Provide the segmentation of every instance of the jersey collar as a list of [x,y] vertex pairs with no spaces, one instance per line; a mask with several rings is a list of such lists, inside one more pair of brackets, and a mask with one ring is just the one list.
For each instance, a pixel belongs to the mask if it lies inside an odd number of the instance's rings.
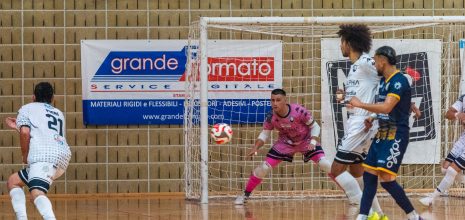
[[400,72],[400,70],[396,70],[395,72],[390,75],[386,80],[385,78],[385,83],[389,82],[391,78],[395,75]]
[[286,115],[284,116],[282,116],[277,113],[275,114],[279,117],[282,118],[286,118],[290,115],[291,111],[291,107],[290,104],[287,104],[288,108],[288,111]]

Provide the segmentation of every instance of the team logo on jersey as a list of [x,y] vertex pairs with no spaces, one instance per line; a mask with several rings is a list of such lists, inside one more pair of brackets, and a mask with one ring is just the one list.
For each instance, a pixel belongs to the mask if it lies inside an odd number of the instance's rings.
[[58,143],[56,144],[63,145],[64,145],[65,141],[64,142],[64,138],[57,134],[54,135],[54,140]]
[[356,72],[358,68],[358,65],[352,65],[352,72]]
[[[419,53],[401,54],[397,56],[398,63],[396,67],[411,76],[413,80],[412,101],[415,99],[422,101],[416,106],[420,107],[421,112],[423,113],[420,118],[414,120],[410,130],[410,142],[428,140],[436,138],[436,134],[433,110],[431,88],[431,84],[429,74],[427,52],[417,52]],[[342,115],[348,111],[342,110],[346,106],[336,103],[336,92],[338,88],[349,86],[344,84],[348,75],[352,73],[351,64],[349,60],[338,60],[336,61],[330,61],[326,63],[330,93],[333,118],[336,121],[335,126],[339,143],[344,134],[344,119],[348,118],[348,115]],[[390,82],[386,83],[382,81],[379,84],[381,89],[389,90]],[[398,85],[391,85],[396,87]]]
[[397,91],[398,90],[402,87],[400,82],[396,82],[394,85],[394,87]]

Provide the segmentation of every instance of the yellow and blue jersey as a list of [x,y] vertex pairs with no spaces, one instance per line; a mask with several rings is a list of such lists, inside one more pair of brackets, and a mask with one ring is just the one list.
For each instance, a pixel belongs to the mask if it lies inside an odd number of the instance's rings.
[[409,130],[409,123],[411,100],[411,88],[408,81],[401,71],[398,71],[387,78],[383,77],[380,81],[377,102],[380,103],[384,102],[388,96],[391,96],[399,100],[399,101],[389,114],[378,114],[380,129],[381,130],[385,129],[390,130],[400,130],[408,132]]

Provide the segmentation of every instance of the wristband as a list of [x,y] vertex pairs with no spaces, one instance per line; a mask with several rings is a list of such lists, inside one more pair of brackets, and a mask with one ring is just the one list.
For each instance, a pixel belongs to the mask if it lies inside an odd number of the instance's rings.
[[313,138],[310,142],[310,144],[315,145],[317,144],[317,141],[314,139]]

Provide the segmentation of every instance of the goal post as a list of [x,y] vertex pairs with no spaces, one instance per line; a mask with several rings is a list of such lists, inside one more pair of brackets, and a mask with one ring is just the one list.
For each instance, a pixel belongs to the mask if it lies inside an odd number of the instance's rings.
[[[443,158],[460,134],[461,126],[445,120],[443,113],[457,98],[460,85],[461,73],[459,53],[459,40],[465,35],[465,16],[386,16],[380,17],[369,16],[365,17],[201,17],[199,21],[190,25],[189,36],[189,45],[187,49],[188,65],[186,76],[185,129],[185,185],[186,197],[190,199],[200,199],[200,203],[208,203],[208,198],[235,196],[243,190],[251,171],[264,160],[266,153],[264,149],[251,160],[245,156],[262,129],[262,120],[269,108],[250,108],[251,93],[246,89],[235,89],[219,83],[218,87],[225,86],[221,93],[234,93],[237,97],[222,99],[212,87],[210,80],[215,67],[210,64],[212,51],[223,60],[233,60],[219,67],[226,71],[242,71],[238,66],[258,67],[261,58],[270,56],[267,48],[253,47],[256,54],[253,63],[243,64],[241,59],[253,59],[246,55],[254,43],[241,45],[241,41],[251,40],[262,41],[280,41],[282,45],[282,57],[273,61],[273,65],[280,64],[282,68],[279,73],[283,81],[267,78],[263,82],[278,82],[275,88],[281,87],[289,92],[289,102],[296,102],[304,106],[312,112],[316,120],[322,124],[323,132],[333,132],[326,140],[335,139],[331,142],[322,139],[323,149],[329,154],[334,154],[337,141],[343,128],[344,109],[334,103],[331,93],[341,83],[331,84],[331,80],[342,81],[348,64],[337,55],[337,32],[339,25],[353,23],[365,24],[370,27],[374,41],[372,51],[376,49],[376,45],[394,42],[401,48],[400,67],[413,75],[417,83],[414,88],[417,94],[417,99],[420,109],[429,116],[412,123],[416,126],[413,141],[437,145],[429,150],[431,161],[424,157],[423,161],[417,161],[413,158],[411,164],[404,165],[400,172],[400,181],[408,191],[420,191],[434,188],[442,177],[438,164]],[[274,197],[341,196],[342,192],[328,177],[320,172],[316,166],[303,163],[296,154],[294,163],[283,163],[263,180],[262,186],[257,189],[257,197]],[[209,141],[209,128],[212,124],[221,122],[231,124],[234,132],[233,139],[229,144],[218,146]],[[248,78],[245,83],[261,87],[256,78]],[[226,105],[235,102],[245,105],[237,109]],[[221,100],[218,105],[212,106],[212,95]],[[271,148],[269,142],[262,148]],[[227,43],[216,43],[222,40],[231,42]],[[424,50],[414,50],[424,46]],[[257,93],[271,90],[267,88]],[[459,195],[464,196],[460,190]]]

